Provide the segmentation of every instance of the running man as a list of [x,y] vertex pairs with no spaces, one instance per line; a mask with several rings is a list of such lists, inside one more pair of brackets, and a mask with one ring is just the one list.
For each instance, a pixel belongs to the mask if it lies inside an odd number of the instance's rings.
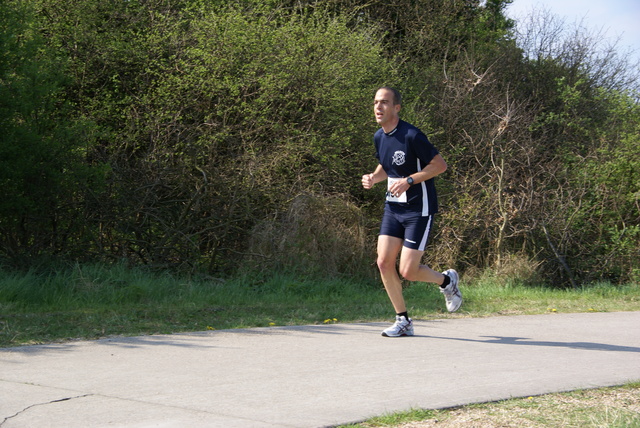
[[[418,128],[400,119],[401,94],[393,88],[384,87],[377,90],[374,100],[374,112],[377,123],[382,127],[374,134],[376,154],[379,163],[374,172],[362,176],[362,184],[365,189],[370,189],[377,183],[387,180],[386,202],[377,245],[377,263],[383,283],[396,313],[396,322],[381,333],[386,337],[410,336],[414,334],[412,320],[407,313],[400,276],[410,281],[417,281],[437,284],[444,295],[448,312],[455,312],[462,305],[462,297],[458,287],[458,273],[451,268],[440,274],[421,262],[434,217],[438,209],[438,205],[434,177],[446,171],[447,165],[438,151]],[[395,267],[400,253],[399,272]]]

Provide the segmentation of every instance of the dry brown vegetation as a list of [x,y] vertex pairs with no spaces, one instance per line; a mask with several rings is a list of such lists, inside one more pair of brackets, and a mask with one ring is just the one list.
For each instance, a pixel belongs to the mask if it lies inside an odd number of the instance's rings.
[[435,411],[433,417],[425,420],[403,423],[398,425],[370,424],[363,427],[426,428],[539,428],[547,427],[560,428],[610,428],[614,427],[627,428],[640,426],[640,385],[626,387],[585,390],[524,398],[452,409]]

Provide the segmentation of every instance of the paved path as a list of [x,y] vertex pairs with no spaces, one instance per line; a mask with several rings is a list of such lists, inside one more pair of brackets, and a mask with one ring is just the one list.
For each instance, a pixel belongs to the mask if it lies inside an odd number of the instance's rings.
[[358,421],[385,413],[416,408],[442,408],[464,404],[577,389],[617,385],[640,380],[640,312],[560,314],[466,319],[462,318],[415,322],[416,336],[409,338],[383,338],[379,332],[388,325],[376,323],[264,328],[122,338],[0,349],[0,427],[298,427],[323,427]]

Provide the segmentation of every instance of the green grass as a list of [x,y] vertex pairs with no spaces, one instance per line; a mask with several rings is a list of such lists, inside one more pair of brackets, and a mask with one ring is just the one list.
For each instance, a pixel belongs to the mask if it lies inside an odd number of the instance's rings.
[[[128,268],[123,265],[76,265],[43,271],[15,272],[0,270],[0,346],[5,347],[79,339],[92,339],[116,335],[132,335],[284,325],[319,324],[335,319],[339,322],[359,322],[391,320],[394,312],[379,281],[348,278],[322,279],[302,275],[264,274],[249,274],[226,280],[208,277],[189,277]],[[578,290],[563,290],[523,285],[515,281],[488,278],[475,279],[462,277],[462,287],[465,299],[464,307],[456,314],[446,314],[441,294],[434,285],[414,284],[404,291],[412,318],[425,319],[561,312],[617,311],[640,310],[640,288],[638,284],[615,286],[606,283],[591,285]]]
[[640,428],[640,383],[632,383],[618,387],[582,390],[531,397],[517,398],[496,402],[477,404],[447,409],[424,410],[420,409],[384,415],[370,419],[362,423],[345,425],[339,428],[389,428],[407,426],[414,428],[440,427],[444,428],[470,426],[475,428],[494,427],[521,427],[606,428]]

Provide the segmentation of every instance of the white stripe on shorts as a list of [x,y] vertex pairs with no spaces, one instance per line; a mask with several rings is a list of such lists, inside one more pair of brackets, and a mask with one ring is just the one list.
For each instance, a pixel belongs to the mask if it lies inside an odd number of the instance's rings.
[[430,233],[431,225],[432,227],[433,216],[430,216],[429,219],[428,223],[419,246],[419,251],[423,251],[425,250],[428,239]]

